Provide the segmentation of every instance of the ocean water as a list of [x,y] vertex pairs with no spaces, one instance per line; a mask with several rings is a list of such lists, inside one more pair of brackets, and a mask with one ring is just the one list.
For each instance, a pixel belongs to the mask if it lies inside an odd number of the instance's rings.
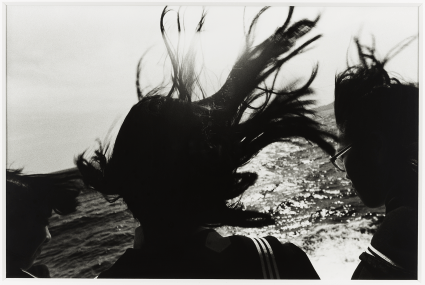
[[[216,229],[222,235],[275,236],[282,242],[293,242],[306,252],[321,279],[350,279],[359,261],[358,257],[366,248],[373,234],[384,218],[384,208],[370,209],[364,207],[348,180],[344,178],[344,173],[338,172],[329,161],[327,155],[318,148],[301,139],[292,139],[292,143],[275,143],[262,150],[250,163],[243,167],[239,171],[255,171],[260,176],[256,183],[239,198],[244,208],[258,210],[271,213],[277,223],[272,226],[251,229],[225,226]],[[66,216],[53,215],[50,221],[51,242],[45,246],[36,263],[48,265],[52,278],[93,278],[111,266],[126,249],[133,246],[134,230],[137,224],[123,202],[108,203],[101,195],[91,192],[83,192],[78,198],[81,204],[76,213]],[[333,116],[325,114],[322,119],[326,126],[334,126]]]

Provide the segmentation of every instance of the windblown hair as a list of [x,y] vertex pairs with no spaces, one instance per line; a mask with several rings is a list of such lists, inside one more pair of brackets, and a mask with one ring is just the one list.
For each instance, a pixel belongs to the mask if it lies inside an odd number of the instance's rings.
[[373,132],[380,131],[385,137],[398,150],[394,155],[394,159],[408,159],[412,170],[417,171],[419,126],[419,94],[418,85],[413,83],[406,83],[394,77],[390,77],[388,73],[384,68],[385,64],[416,38],[411,37],[406,39],[392,49],[382,60],[378,60],[375,55],[375,46],[370,47],[360,44],[359,38],[354,38],[357,47],[360,63],[350,67],[335,77],[335,102],[334,107],[337,126],[342,136],[350,141],[363,140]]
[[[167,36],[163,23],[164,18],[168,11],[167,6],[163,11],[160,24],[162,36],[172,64],[172,86],[161,85],[144,94],[139,81],[142,58],[137,67],[137,86],[139,103],[133,106],[123,123],[116,139],[112,154],[108,153],[109,143],[102,144],[88,160],[82,154],[76,159],[76,163],[87,185],[104,194],[110,203],[122,197],[135,217],[145,223],[166,223],[168,215],[181,215],[181,219],[190,220],[195,223],[213,226],[226,225],[249,227],[262,226],[274,223],[270,215],[241,209],[237,204],[230,204],[226,201],[237,197],[256,182],[257,174],[249,172],[239,173],[237,169],[247,163],[264,147],[275,142],[291,142],[291,137],[300,137],[316,144],[330,154],[335,153],[331,140],[333,135],[321,129],[321,125],[313,119],[314,111],[308,108],[315,102],[303,98],[314,93],[310,86],[317,73],[317,65],[303,86],[296,88],[297,82],[293,82],[282,88],[275,88],[279,71],[284,63],[303,52],[307,46],[319,39],[320,35],[314,37],[295,48],[295,44],[315,27],[318,20],[302,20],[290,25],[294,8],[290,7],[285,23],[268,38],[256,46],[253,46],[253,32],[260,15],[269,8],[263,8],[253,20],[246,35],[245,48],[234,65],[225,83],[217,93],[207,97],[200,84],[195,67],[195,51],[192,47],[182,58],[178,48],[174,50]],[[206,16],[204,12],[195,32],[200,33]],[[201,99],[194,94],[196,88],[202,92]],[[180,33],[180,19],[178,13],[177,26]]]
[[12,225],[17,214],[23,216],[27,213],[40,215],[40,222],[46,222],[47,218],[51,215],[52,210],[61,215],[65,215],[74,212],[78,204],[76,199],[80,192],[76,186],[74,179],[81,179],[80,174],[76,172],[69,175],[65,175],[60,173],[56,174],[40,174],[26,175],[22,173],[22,169],[6,169],[6,208],[7,226]]

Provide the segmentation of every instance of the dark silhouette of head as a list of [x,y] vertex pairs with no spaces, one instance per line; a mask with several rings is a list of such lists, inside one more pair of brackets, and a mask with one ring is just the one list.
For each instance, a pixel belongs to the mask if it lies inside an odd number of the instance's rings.
[[381,206],[388,197],[389,189],[396,187],[403,190],[403,194],[398,194],[407,198],[411,197],[414,204],[417,199],[417,182],[419,123],[419,94],[417,84],[403,82],[399,79],[390,76],[384,68],[385,64],[415,38],[409,38],[398,45],[382,60],[378,60],[375,56],[375,48],[361,45],[357,37],[355,41],[357,46],[360,63],[349,68],[336,76],[335,87],[335,116],[340,135],[340,140],[342,145],[354,144],[352,148],[346,155],[345,162],[347,173],[357,191],[365,204],[371,207]]
[[40,253],[42,245],[49,242],[51,238],[48,228],[48,220],[52,214],[52,210],[61,215],[65,215],[74,212],[78,204],[76,198],[80,192],[72,179],[81,179],[80,175],[66,176],[62,174],[45,174],[23,175],[21,169],[17,170],[8,169],[6,172],[6,266],[7,276],[12,277],[18,270],[22,269],[26,270],[31,266]]
[[[108,145],[102,145],[88,161],[83,154],[76,159],[76,163],[87,184],[105,195],[110,202],[122,197],[135,217],[144,225],[149,224],[169,225],[170,221],[208,226],[228,225],[251,227],[274,224],[269,214],[243,210],[236,204],[227,201],[239,196],[257,180],[257,174],[249,172],[241,173],[236,171],[266,146],[274,142],[288,141],[292,137],[302,137],[317,144],[330,154],[335,150],[329,140],[333,136],[320,128],[320,124],[311,117],[315,112],[307,108],[315,102],[303,98],[314,93],[309,87],[317,74],[317,66],[303,86],[296,88],[290,84],[282,88],[274,88],[278,72],[284,63],[302,51],[321,36],[313,37],[295,49],[295,44],[316,25],[317,20],[303,20],[289,25],[293,10],[291,6],[286,22],[269,37],[257,46],[253,46],[253,29],[258,19],[267,7],[259,12],[252,22],[246,37],[246,45],[221,89],[212,96],[194,94],[195,86],[199,85],[198,77],[194,69],[194,48],[180,60],[168,40],[163,24],[163,18],[169,10],[165,7],[161,19],[161,30],[173,68],[171,87],[160,85],[144,95],[140,88],[139,80],[141,60],[137,68],[138,103],[132,107],[124,121],[116,139],[112,153],[108,154]],[[200,33],[205,19],[204,13],[195,32]]]

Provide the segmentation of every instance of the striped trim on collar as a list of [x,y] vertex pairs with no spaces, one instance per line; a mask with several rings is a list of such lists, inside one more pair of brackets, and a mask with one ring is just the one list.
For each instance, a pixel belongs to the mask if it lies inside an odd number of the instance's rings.
[[398,267],[396,268],[404,269],[404,268],[400,266],[393,261],[382,253],[380,252],[376,249],[370,244],[369,245],[365,252],[370,255],[381,259],[385,261],[393,266]]
[[273,251],[270,245],[266,239],[264,238],[251,238],[253,241],[255,245],[259,255],[264,279],[280,279],[279,273]]
[[21,269],[23,272],[27,274],[33,278],[39,278],[30,273],[25,270]]

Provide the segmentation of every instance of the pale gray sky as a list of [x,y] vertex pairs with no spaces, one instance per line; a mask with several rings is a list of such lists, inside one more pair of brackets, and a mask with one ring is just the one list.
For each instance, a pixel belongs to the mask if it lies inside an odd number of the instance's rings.
[[[118,119],[118,126],[132,105],[136,103],[135,73],[137,61],[146,49],[153,46],[148,55],[143,77],[153,84],[162,78],[162,68],[165,56],[159,28],[160,16],[163,6],[42,6],[8,5],[7,10],[7,166],[12,167],[25,167],[26,172],[48,172],[73,167],[73,157],[93,145],[96,138],[103,138],[114,121]],[[314,84],[318,106],[333,102],[334,75],[345,68],[347,53],[352,60],[356,60],[352,37],[361,32],[362,41],[369,44],[372,33],[375,37],[377,49],[382,56],[403,39],[418,34],[418,7],[296,7],[293,21],[303,18],[314,19],[318,14],[322,15],[318,25],[304,40],[318,34],[323,34],[323,38],[316,42],[313,49],[298,57],[285,67],[284,75],[288,80],[309,74],[315,62],[319,61],[319,74]],[[214,7],[206,7],[207,13],[201,44],[210,85],[207,90],[213,93],[225,79],[243,43],[243,6]],[[417,40],[388,63],[387,70],[396,72],[409,81],[418,81],[418,42]],[[263,15],[257,30],[258,40],[270,35],[286,19],[287,7],[274,7]],[[201,13],[201,7],[192,7],[185,12],[185,25],[188,30],[193,30]],[[175,14],[171,13],[166,15],[166,24],[172,34]],[[249,7],[246,11],[246,24],[261,7]]]

